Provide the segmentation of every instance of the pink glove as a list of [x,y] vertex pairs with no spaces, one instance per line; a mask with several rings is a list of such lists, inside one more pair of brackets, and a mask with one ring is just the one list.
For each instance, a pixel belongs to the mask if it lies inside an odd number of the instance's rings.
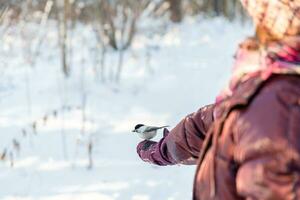
[[164,142],[165,138],[167,137],[169,133],[168,129],[165,128],[163,132],[164,137],[158,142],[153,141],[149,140],[145,140],[141,142],[137,145],[137,152],[139,156],[143,161],[151,163],[158,165],[172,165],[174,161],[174,160],[170,158],[166,158],[164,155],[164,150],[163,150],[165,145]]

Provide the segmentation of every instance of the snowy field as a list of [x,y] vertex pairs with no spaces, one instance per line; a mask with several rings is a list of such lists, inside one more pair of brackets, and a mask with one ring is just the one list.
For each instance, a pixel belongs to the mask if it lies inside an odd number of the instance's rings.
[[[150,165],[139,160],[135,149],[140,139],[131,132],[135,124],[142,122],[151,125],[169,125],[173,127],[181,118],[200,107],[213,102],[220,89],[225,86],[229,76],[235,48],[240,40],[251,33],[250,25],[242,25],[238,23],[230,23],[220,18],[208,20],[198,17],[194,19],[187,19],[180,25],[167,25],[164,33],[148,35],[139,33],[135,39],[132,49],[126,53],[121,84],[101,83],[94,74],[93,60],[97,52],[92,47],[95,42],[91,28],[86,25],[79,25],[72,34],[73,56],[71,78],[64,79],[60,68],[59,51],[57,50],[55,25],[49,24],[44,31],[48,33],[42,38],[42,50],[32,67],[27,58],[26,42],[17,37],[17,29],[11,29],[0,41],[1,50],[0,55],[0,125],[1,129],[0,152],[7,150],[6,160],[0,163],[0,200],[7,200],[167,200],[178,200],[191,199],[193,177],[195,166],[181,166],[159,167]],[[106,61],[107,67],[116,65],[116,56],[112,51]],[[88,145],[91,144],[93,167],[89,169]],[[27,33],[31,31],[30,24]]]

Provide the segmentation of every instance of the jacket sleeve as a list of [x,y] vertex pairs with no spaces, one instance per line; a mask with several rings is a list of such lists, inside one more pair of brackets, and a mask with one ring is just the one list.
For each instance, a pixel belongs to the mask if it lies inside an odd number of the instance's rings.
[[295,96],[295,89],[292,94],[290,89],[281,89],[281,91],[276,92],[266,89],[254,99],[249,108],[241,112],[237,124],[236,130],[237,134],[236,141],[237,143],[234,152],[234,158],[237,162],[239,167],[237,171],[236,180],[237,190],[238,194],[248,200],[277,200],[300,199],[300,150],[299,140],[300,132],[300,104],[296,102],[300,95]]
[[137,147],[137,152],[141,159],[147,162],[158,165],[190,164],[196,164],[197,159],[206,133],[210,127],[213,121],[213,115],[214,105],[208,105],[198,110],[198,111],[187,116],[174,128],[170,132],[165,129],[164,132],[164,137],[159,142],[149,141],[144,141],[140,143]]

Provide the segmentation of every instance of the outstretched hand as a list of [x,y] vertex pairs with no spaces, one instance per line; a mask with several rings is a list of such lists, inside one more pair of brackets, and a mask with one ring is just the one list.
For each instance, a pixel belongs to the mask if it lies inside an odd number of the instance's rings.
[[[149,148],[153,145],[157,143],[157,142],[150,140],[144,140],[137,145],[137,150],[138,154],[142,149],[142,151],[146,151],[150,149]],[[169,130],[166,128],[164,128],[163,133],[163,138],[164,138],[169,134]]]

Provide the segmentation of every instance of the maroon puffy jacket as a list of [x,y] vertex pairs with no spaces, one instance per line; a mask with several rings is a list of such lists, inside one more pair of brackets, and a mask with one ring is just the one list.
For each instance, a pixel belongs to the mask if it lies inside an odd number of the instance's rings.
[[274,75],[264,82],[258,77],[254,77],[239,85],[234,94],[228,99],[217,105],[209,105],[186,117],[165,137],[158,142],[144,141],[138,145],[137,150],[140,157],[145,161],[158,165],[191,164],[197,164],[194,186],[194,200],[208,200],[212,199],[225,200],[245,199],[250,200],[281,200],[300,199],[300,81],[300,77],[295,75]]
[[190,164],[197,164],[194,186],[193,200],[200,200],[285,200],[300,199],[300,57],[300,37],[292,37],[287,40],[271,43],[267,47],[265,54],[261,54],[256,38],[248,38],[240,46],[237,52],[235,65],[229,88],[220,97],[217,104],[207,106],[186,117],[162,139],[158,143],[150,141],[142,141],[137,148],[138,154],[145,161],[159,165]]

